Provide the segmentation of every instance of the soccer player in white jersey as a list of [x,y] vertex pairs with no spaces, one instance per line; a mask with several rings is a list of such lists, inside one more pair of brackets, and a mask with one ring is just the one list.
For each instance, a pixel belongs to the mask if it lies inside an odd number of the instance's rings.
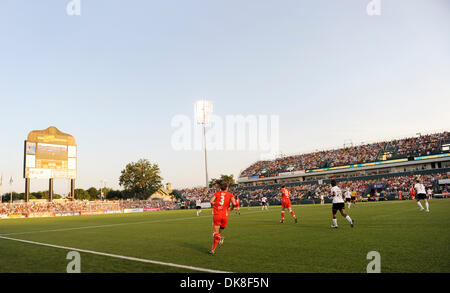
[[331,183],[332,188],[331,189],[332,204],[333,223],[332,228],[338,228],[336,216],[337,211],[340,211],[341,215],[346,218],[349,222],[352,228],[354,227],[354,222],[350,217],[350,216],[345,213],[345,204],[343,198],[341,189],[337,186],[336,180],[332,180]]
[[345,201],[347,202],[348,206],[349,210],[350,209],[351,203],[351,193],[349,189],[346,189],[345,196]]
[[426,212],[429,212],[429,204],[427,198],[426,191],[422,181],[423,180],[417,179],[414,188],[416,192],[416,196],[415,197],[416,201],[420,208],[420,211],[423,211],[424,209],[420,201],[420,200],[424,200],[426,209],[425,208]]
[[268,202],[266,197],[264,197],[266,196],[262,197],[261,201],[262,205],[262,210],[266,209],[267,211],[268,209]]
[[431,188],[428,188],[427,191],[428,200],[431,200],[432,198],[433,192]]
[[199,198],[197,198],[196,202],[197,216],[199,216],[202,210],[201,207],[201,199]]

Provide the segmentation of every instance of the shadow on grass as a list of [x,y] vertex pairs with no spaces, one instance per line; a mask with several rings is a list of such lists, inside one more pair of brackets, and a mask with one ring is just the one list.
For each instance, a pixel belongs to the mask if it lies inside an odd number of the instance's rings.
[[207,254],[210,248],[209,246],[207,247],[203,245],[196,243],[187,242],[183,242],[179,244],[179,245],[185,248],[186,248],[197,251],[203,254]]

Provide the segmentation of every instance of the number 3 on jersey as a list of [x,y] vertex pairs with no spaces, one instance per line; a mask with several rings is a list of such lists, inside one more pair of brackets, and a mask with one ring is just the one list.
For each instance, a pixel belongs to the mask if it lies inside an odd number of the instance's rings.
[[224,205],[225,195],[221,194],[220,196],[220,200],[219,203],[221,207]]

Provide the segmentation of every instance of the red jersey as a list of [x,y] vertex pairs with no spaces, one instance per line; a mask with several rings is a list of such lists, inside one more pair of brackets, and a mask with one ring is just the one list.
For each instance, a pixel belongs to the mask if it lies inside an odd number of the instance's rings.
[[281,198],[284,199],[289,199],[290,197],[290,191],[288,189],[284,188],[282,188],[281,191]]
[[214,203],[213,210],[214,215],[219,215],[228,216],[228,213],[231,199],[235,197],[231,193],[224,191],[218,191],[213,195],[217,198],[216,199]]

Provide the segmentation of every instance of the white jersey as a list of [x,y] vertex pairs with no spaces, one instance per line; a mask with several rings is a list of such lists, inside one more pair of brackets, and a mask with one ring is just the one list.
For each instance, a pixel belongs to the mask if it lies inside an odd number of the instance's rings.
[[268,200],[266,199],[268,198],[264,197],[261,199],[262,203],[264,203]]
[[426,194],[425,188],[423,184],[417,183],[416,183],[414,187],[417,192],[417,194]]
[[428,189],[428,195],[432,195],[432,190],[430,189]]
[[345,196],[345,198],[351,198],[351,192],[350,191],[346,191]]
[[337,186],[335,186],[331,188],[331,195],[333,199],[332,201],[333,205],[335,203],[344,203],[344,201],[342,196],[342,192],[340,188]]
[[196,206],[201,206],[201,200],[196,200]]

